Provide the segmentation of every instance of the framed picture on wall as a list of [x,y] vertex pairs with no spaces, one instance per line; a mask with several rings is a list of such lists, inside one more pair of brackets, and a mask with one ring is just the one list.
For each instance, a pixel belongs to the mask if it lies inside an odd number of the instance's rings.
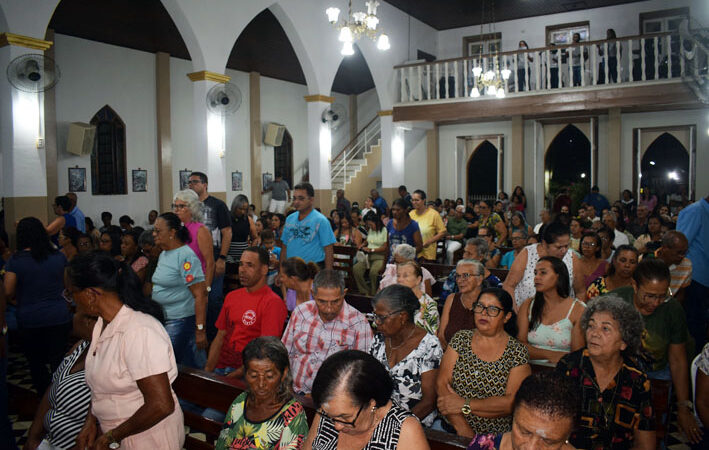
[[242,182],[243,178],[242,172],[238,171],[234,171],[236,172],[232,172],[232,191],[239,191],[243,190],[243,186]]
[[579,33],[581,41],[588,41],[590,37],[590,28],[588,20],[583,22],[570,23],[548,26],[546,26],[546,45],[553,43],[556,45],[563,45],[572,43],[573,34]]
[[273,175],[270,173],[267,172],[262,174],[262,188],[266,188],[272,181],[273,179]]
[[474,57],[479,55],[482,53],[483,55],[494,54],[500,50],[501,38],[501,32],[489,33],[481,35],[469,36],[463,37],[463,56],[468,57]]
[[86,168],[73,167],[75,168],[68,168],[68,180],[69,192],[86,192]]
[[188,183],[190,175],[193,171],[186,169],[179,171],[179,182],[180,190],[183,190],[188,188],[189,187],[189,183]]
[[147,170],[140,169],[132,170],[132,192],[147,192]]

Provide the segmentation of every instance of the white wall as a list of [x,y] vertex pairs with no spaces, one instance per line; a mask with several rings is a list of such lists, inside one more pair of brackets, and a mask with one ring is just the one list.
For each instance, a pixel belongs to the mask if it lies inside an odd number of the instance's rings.
[[377,96],[376,89],[373,88],[358,95],[357,98],[357,116],[358,131],[362,130],[367,123],[375,117],[380,110],[379,100]]
[[[531,49],[546,46],[545,26],[583,21],[589,21],[591,40],[606,39],[606,29],[612,28],[616,31],[616,35],[620,37],[640,34],[639,25],[639,13],[689,6],[691,16],[704,26],[709,26],[709,3],[705,0],[651,0],[643,2],[638,2],[585,10],[499,22],[495,24],[495,31],[501,33],[503,52],[517,49],[520,40],[525,40]],[[438,34],[438,58],[442,59],[458,57],[462,57],[463,37],[480,35],[480,26],[472,26],[441,31]]]
[[[428,193],[427,160],[427,142],[425,130],[414,129],[410,131],[405,131],[405,143],[407,144],[405,150],[405,159],[404,184],[409,192],[420,189]],[[436,200],[432,198],[429,200]]]
[[[107,210],[113,212],[115,225],[120,215],[129,214],[138,224],[146,220],[148,211],[157,206],[157,161],[155,59],[154,54],[113,46],[57,34],[55,38],[56,61],[62,72],[62,78],[55,88],[56,93],[58,192],[62,194],[68,191],[68,168],[77,166],[86,168],[87,178],[87,192],[77,192],[78,204],[87,217],[91,217],[95,224],[100,224],[100,213]],[[109,105],[124,121],[126,128],[126,164],[128,195],[98,196],[91,195],[91,173],[90,156],[80,157],[66,153],[66,141],[70,122],[87,122],[105,105]],[[139,168],[148,170],[148,192],[131,192],[131,170]]]

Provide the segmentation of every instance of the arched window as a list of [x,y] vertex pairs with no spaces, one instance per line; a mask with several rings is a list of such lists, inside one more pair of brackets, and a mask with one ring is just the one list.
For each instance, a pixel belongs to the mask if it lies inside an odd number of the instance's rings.
[[468,198],[475,200],[489,198],[495,198],[497,192],[498,182],[498,149],[491,143],[487,139],[474,150],[468,161],[467,174],[467,183],[468,187],[467,192]]
[[292,165],[293,157],[292,138],[287,129],[284,133],[282,142],[280,146],[274,147],[274,175],[281,175],[286,182],[287,182],[291,189],[293,188],[293,172]]
[[[569,188],[572,192],[572,198],[581,197],[591,188],[591,144],[588,138],[576,126],[569,124],[558,133],[547,149],[544,161],[544,175],[546,202],[550,208],[556,196]],[[572,204],[573,211],[577,208],[579,204]]]
[[126,157],[125,134],[125,124],[113,109],[106,105],[94,115],[90,123],[96,126],[96,135],[94,149],[91,156],[92,184],[92,194],[97,195],[106,195],[127,194],[126,177]]

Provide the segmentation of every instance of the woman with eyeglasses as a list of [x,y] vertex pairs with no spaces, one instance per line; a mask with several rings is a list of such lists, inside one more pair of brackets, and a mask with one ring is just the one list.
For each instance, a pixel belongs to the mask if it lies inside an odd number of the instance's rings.
[[392,285],[379,292],[372,301],[373,311],[372,317],[376,326],[377,332],[369,352],[386,368],[394,383],[393,400],[414,414],[426,426],[431,426],[435,418],[436,378],[443,351],[435,334],[428,333],[414,322],[414,318],[419,314],[420,306],[415,294],[410,288],[400,285]]
[[394,388],[393,382],[384,366],[371,355],[357,350],[344,350],[328,357],[321,366],[313,382],[312,397],[317,410],[303,448],[307,450],[364,449],[374,448],[385,450],[405,449],[410,450],[420,450],[429,449],[428,443],[420,423],[409,411],[391,399]]
[[638,263],[639,253],[637,249],[631,245],[623,245],[618,247],[614,253],[606,275],[598,278],[591,283],[588,288],[586,294],[587,301],[596,297],[607,293],[617,288],[632,285],[633,274]]
[[534,297],[526,300],[520,308],[517,320],[519,330],[518,339],[527,346],[531,360],[545,360],[555,363],[563,356],[571,351],[577,350],[583,347],[584,341],[580,326],[580,318],[584,308],[584,304],[570,296],[570,290],[568,272],[564,263],[558,257],[541,257],[535,270],[535,281],[536,293]]
[[475,328],[471,330],[461,330],[455,334],[444,354],[437,379],[438,409],[458,435],[469,437],[484,433],[504,433],[511,430],[513,400],[522,381],[531,373],[527,348],[514,337],[517,333],[516,319],[511,296],[500,288],[489,288],[482,291],[473,306]]
[[581,257],[578,262],[578,269],[573,276],[578,277],[577,283],[582,283],[585,291],[595,279],[604,275],[607,271],[608,263],[606,260],[601,258],[602,252],[602,246],[603,242],[600,236],[594,232],[585,232],[580,241]]
[[[71,328],[72,315],[63,297],[64,281],[64,270],[67,263],[66,257],[53,246],[43,224],[37,218],[29,217],[20,220],[17,226],[16,242],[18,251],[12,255],[5,265],[4,290],[7,301],[15,298],[17,306],[16,313],[19,331],[19,338],[28,361],[33,386],[38,393],[44,393],[51,380],[51,374],[59,366],[66,350],[67,341]],[[47,369],[47,365],[51,367],[51,372]]]
[[172,208],[174,212],[182,222],[189,232],[191,240],[187,243],[188,247],[192,249],[199,259],[201,264],[206,286],[211,286],[214,274],[215,262],[213,254],[213,249],[212,236],[208,228],[202,223],[203,217],[202,211],[203,205],[198,196],[193,190],[189,189],[178,191],[173,198]]
[[414,323],[418,326],[434,336],[437,334],[440,320],[438,310],[437,302],[433,299],[421,289],[423,274],[422,270],[419,264],[414,261],[408,261],[397,265],[397,283],[411,289],[418,300],[420,307],[417,311],[414,317]]
[[463,259],[457,263],[455,276],[458,292],[448,295],[443,308],[438,335],[441,344],[444,349],[459,330],[473,329],[475,325],[472,309],[482,289],[485,270],[483,264],[476,260],[470,259]]

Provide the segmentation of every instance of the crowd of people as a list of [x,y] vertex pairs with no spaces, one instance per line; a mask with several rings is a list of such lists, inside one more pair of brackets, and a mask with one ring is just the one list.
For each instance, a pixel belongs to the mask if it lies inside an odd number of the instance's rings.
[[[196,406],[179,400],[171,388],[181,365],[243,380],[247,388],[226,411],[197,410],[201,415],[224,423],[215,448],[428,448],[424,427],[469,437],[471,449],[518,448],[656,448],[656,417],[651,398],[652,379],[671,383],[679,427],[697,449],[708,443],[704,431],[709,424],[709,346],[706,342],[709,289],[709,196],[678,212],[646,196],[635,202],[628,191],[612,206],[595,186],[576,209],[563,197],[541,213],[538,225],[527,222],[527,199],[521,187],[492,201],[428,200],[425,192],[401,187],[391,205],[374,189],[361,208],[338,190],[336,206],[327,216],[314,207],[316,193],[308,182],[291,187],[280,177],[263,189],[274,195],[267,209],[257,214],[245,195],[236,196],[230,207],[209,193],[207,175],[193,171],[188,187],[174,195],[171,212],[150,211],[141,227],[125,215],[113,226],[111,212],[101,213],[102,228],[96,229],[71,194],[54,199],[56,218],[47,224],[29,216],[16,223],[16,252],[3,235],[0,251],[3,281],[0,291],[0,370],[5,362],[7,323],[29,364],[33,387],[42,399],[24,448],[181,448],[184,442],[183,409],[195,412]],[[338,246],[354,247],[356,252],[349,285],[338,267]],[[371,313],[364,313],[348,302],[347,284],[371,301]],[[436,279],[425,266],[435,263],[448,267],[444,279]],[[310,398],[317,411],[310,425],[300,398]],[[9,424],[0,408],[0,431]]]

